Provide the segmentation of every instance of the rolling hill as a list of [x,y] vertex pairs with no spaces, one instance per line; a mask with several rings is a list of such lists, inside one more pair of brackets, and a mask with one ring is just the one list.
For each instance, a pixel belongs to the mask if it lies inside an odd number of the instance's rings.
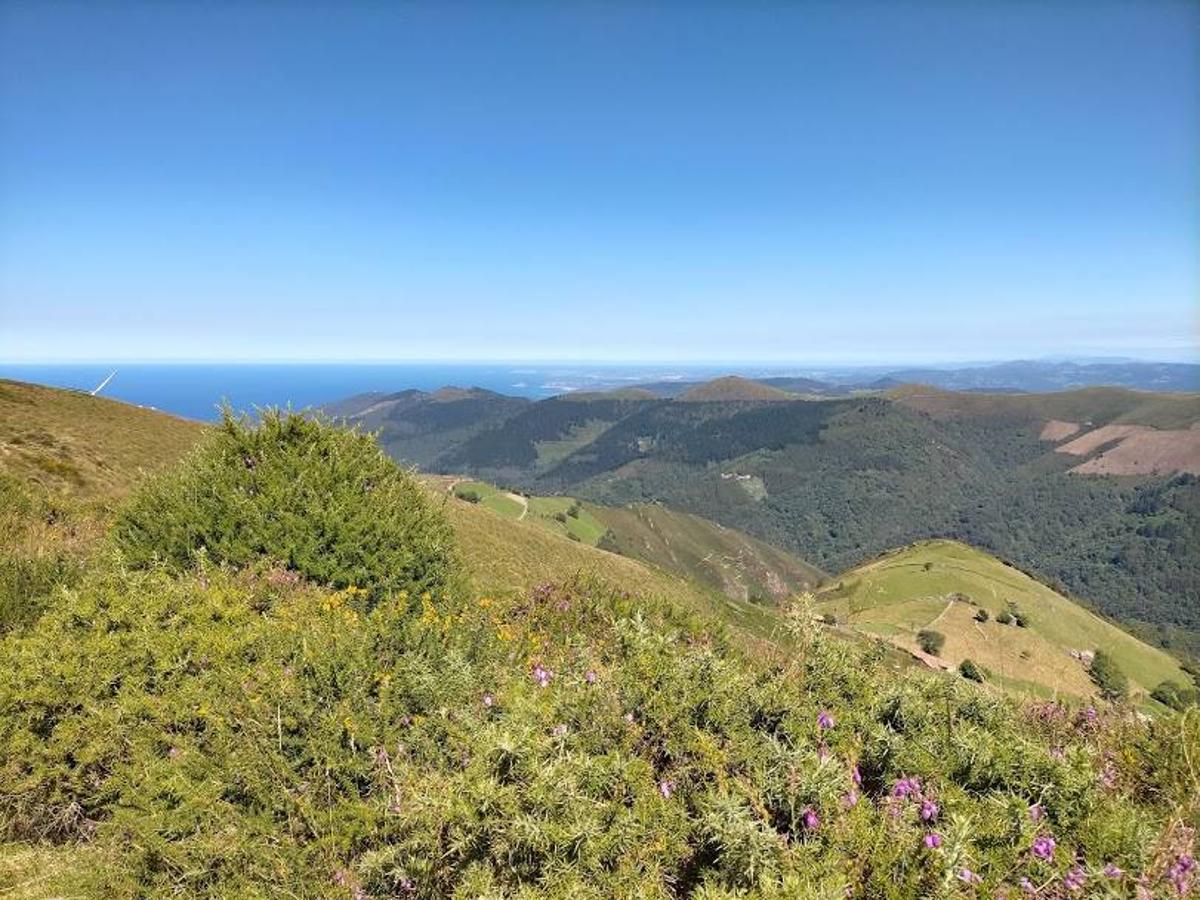
[[795,399],[795,395],[783,389],[752,380],[736,376],[726,376],[692,386],[677,397],[680,402],[757,402],[784,401]]
[[457,500],[489,510],[506,519],[536,525],[562,538],[635,559],[707,587],[735,601],[754,601],[770,605],[815,588],[825,577],[821,571],[793,555],[740,532],[692,515],[670,510],[658,504],[638,504],[622,508],[600,506],[561,496],[528,496],[505,491],[487,483],[450,476],[423,476],[423,480],[450,493]]
[[[1155,642],[1200,656],[1200,609],[1187,598],[1200,595],[1200,572],[1194,547],[1200,546],[1200,485],[1193,474],[1200,397],[1100,387],[1039,395],[956,392],[905,385],[883,393],[813,400],[712,402],[562,397],[535,403],[443,452],[434,466],[538,494],[566,494],[611,507],[654,501],[738,529],[834,572],[855,566],[890,548],[933,537],[952,537],[996,554],[1094,606]],[[1077,454],[1078,438],[1121,425],[1114,440],[1101,440]]]
[[[537,584],[591,573],[631,593],[670,595],[686,606],[718,617],[758,641],[778,637],[782,625],[774,603],[822,583],[822,573],[801,559],[736,529],[654,503],[612,507],[563,496],[523,495],[457,477],[425,478],[449,516],[478,587],[485,591],[527,590]],[[824,584],[819,601],[845,625],[912,650],[912,635],[940,615],[947,634],[946,658],[953,663],[968,655],[993,672],[1000,686],[1083,694],[1091,687],[1072,651],[1108,650],[1143,694],[1161,681],[1185,678],[1170,657],[1139,642],[1039,582],[981,552],[955,543],[921,544],[870,562]],[[149,473],[182,457],[202,435],[206,427],[151,411],[75,393],[6,382],[0,408],[0,432],[9,435],[0,464],[11,497],[22,501],[9,504],[4,556],[9,594],[37,587],[27,570],[34,554],[52,562],[45,577],[61,577],[66,565],[78,565],[97,544],[115,503]],[[981,643],[970,604],[943,599],[958,593],[998,614],[1011,599],[1028,615],[1032,627],[1019,631],[985,622],[996,633]],[[744,483],[728,478],[723,488],[750,496]],[[602,410],[631,401],[599,400]],[[14,618],[23,621],[36,611],[24,610]],[[472,503],[458,498],[464,493],[476,494]]]
[[[267,412],[259,424],[225,423],[165,476],[136,487],[115,520],[109,553],[100,555],[34,619],[0,639],[0,894],[16,897],[391,897],[1010,896],[1035,879],[1057,895],[1080,883],[1179,894],[1191,890],[1192,823],[1200,803],[1194,766],[1200,735],[1193,715],[1138,716],[1126,704],[1025,703],[962,678],[894,668],[881,640],[835,640],[805,602],[788,609],[783,642],[752,638],[751,624],[729,628],[731,602],[641,562],[574,542],[546,526],[457,498],[447,482],[422,488],[366,438],[298,414]],[[930,571],[956,557],[945,548]]]
[[[1099,648],[1111,656],[1143,698],[1163,681],[1190,684],[1190,678],[1173,657],[1146,644],[1026,574],[981,551],[957,542],[938,540],[898,549],[841,574],[817,594],[819,606],[857,629],[880,636],[914,653],[919,652],[917,633],[932,628],[946,637],[937,661],[956,667],[966,658],[982,666],[998,685],[1045,695],[1053,692],[1089,696],[1096,690],[1086,670],[1090,654]],[[1017,613],[1023,625],[999,620]]]

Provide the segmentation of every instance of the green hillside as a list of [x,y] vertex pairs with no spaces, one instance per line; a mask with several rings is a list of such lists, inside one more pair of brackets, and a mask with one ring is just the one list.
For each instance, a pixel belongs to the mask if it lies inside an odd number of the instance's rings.
[[[1190,685],[1190,678],[1170,655],[1147,645],[1026,574],[981,551],[958,542],[938,540],[902,548],[841,574],[817,595],[820,607],[863,631],[881,636],[908,650],[918,650],[917,633],[927,628],[945,635],[945,646],[937,656],[955,668],[968,657],[992,673],[996,683],[1042,694],[1065,693],[1086,696],[1097,690],[1078,654],[1099,649],[1111,656],[1142,697],[1165,680]],[[1017,615],[1026,627],[998,621],[1005,613]],[[987,610],[987,621],[978,621],[979,610]]]
[[0,468],[29,486],[101,501],[128,491],[142,477],[176,461],[193,446],[203,431],[203,425],[152,410],[82,393],[0,379]]
[[[370,439],[292,414],[267,414],[261,424],[231,421],[209,431],[194,452],[147,479],[128,461],[118,475],[133,487],[114,513],[97,519],[98,544],[36,613],[0,638],[0,896],[25,897],[611,898],[1015,896],[1023,883],[1060,897],[1083,885],[1092,896],[1175,896],[1192,889],[1191,851],[1200,821],[1200,721],[1193,715],[1137,716],[1126,703],[1025,703],[957,678],[890,666],[883,642],[836,640],[804,599],[775,609],[744,603],[782,629],[780,644],[745,639],[734,601],[637,560],[572,541],[548,526],[456,498],[450,481],[419,484]],[[30,495],[41,488],[9,474]]]
[[812,589],[824,579],[819,570],[793,555],[756,539],[738,530],[724,527],[692,515],[671,510],[658,504],[637,504],[626,507],[607,507],[585,504],[583,508],[602,523],[609,533],[608,546],[623,554],[647,561],[668,570],[687,574],[715,587],[728,596],[770,602],[778,602]]
[[428,483],[439,485],[457,499],[486,508],[507,519],[528,522],[570,540],[629,557],[703,585],[735,601],[754,601],[771,604],[813,589],[824,577],[821,572],[793,555],[736,530],[654,504],[639,504],[622,508],[585,504],[572,497],[519,495],[483,482],[453,478],[424,476]]

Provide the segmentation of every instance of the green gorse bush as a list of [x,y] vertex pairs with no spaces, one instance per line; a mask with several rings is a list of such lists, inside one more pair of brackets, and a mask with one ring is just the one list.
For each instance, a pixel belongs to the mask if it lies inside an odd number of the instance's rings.
[[182,465],[142,486],[121,511],[113,529],[115,543],[130,564],[143,567],[159,561],[177,570],[192,567],[199,553],[218,563],[242,566],[265,557],[310,580],[337,588],[360,587],[370,603],[403,589],[413,595],[446,589],[459,574],[452,529],[415,480],[383,454],[371,436],[340,429],[292,412],[266,410],[257,425],[226,411],[220,427]]

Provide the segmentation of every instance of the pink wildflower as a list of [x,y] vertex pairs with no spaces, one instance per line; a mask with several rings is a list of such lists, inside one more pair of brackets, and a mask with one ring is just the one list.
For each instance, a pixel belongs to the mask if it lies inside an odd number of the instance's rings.
[[924,844],[929,849],[937,849],[942,846],[943,838],[936,832],[928,832],[924,838]]
[[1039,835],[1033,842],[1031,850],[1033,855],[1038,858],[1047,861],[1051,860],[1054,855],[1056,847],[1056,842],[1052,835]]
[[585,678],[587,684],[592,685],[596,683],[597,679],[597,674],[594,670],[590,670],[586,673]]
[[851,771],[851,776],[853,783],[860,788],[862,784],[862,777],[858,764],[853,764]]
[[495,701],[493,695],[489,693],[483,695],[482,702],[485,707],[490,708],[493,706]]
[[905,777],[898,780],[895,784],[892,791],[892,796],[901,799],[918,794],[920,790],[919,780],[915,777],[911,778]]
[[1110,862],[1105,865],[1102,871],[1106,878],[1114,879],[1118,879],[1124,874],[1122,869]]
[[531,674],[534,681],[542,688],[547,687],[554,674],[539,663],[534,666]]
[[817,723],[820,729],[830,729],[834,727],[835,721],[830,712],[826,711],[822,711],[818,714]]
[[670,798],[674,790],[675,786],[674,782],[669,780],[664,779],[659,782],[658,788],[659,792],[663,798]]
[[938,804],[931,799],[927,799],[922,802],[920,813],[920,818],[926,822],[933,822],[937,817],[940,810]]
[[967,868],[962,868],[958,873],[957,877],[962,881],[969,884],[978,884],[982,882],[982,878],[978,874]]
[[820,828],[820,819],[816,812],[810,808],[804,810],[801,817],[804,828],[810,831]]
[[1035,823],[1041,822],[1045,817],[1045,809],[1040,803],[1036,803],[1029,807],[1028,813],[1030,820]]
[[566,724],[559,723],[551,731],[552,736],[557,738],[565,736],[567,734],[568,728]]

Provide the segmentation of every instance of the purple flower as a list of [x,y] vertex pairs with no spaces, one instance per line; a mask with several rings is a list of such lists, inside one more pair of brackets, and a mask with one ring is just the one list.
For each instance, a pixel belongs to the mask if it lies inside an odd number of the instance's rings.
[[1027,894],[1035,894],[1038,890],[1028,878],[1023,876],[1019,880],[1018,884],[1022,891]]
[[1190,854],[1184,853],[1169,867],[1167,874],[1178,894],[1182,896],[1190,890],[1192,878],[1192,874],[1196,867],[1195,859]]
[[1040,859],[1048,861],[1053,858],[1056,846],[1056,841],[1051,835],[1039,835],[1034,841],[1031,849],[1034,856]]
[[860,788],[862,784],[862,777],[858,764],[853,764],[851,771],[851,776],[853,783]]
[[1040,803],[1036,803],[1029,807],[1028,813],[1030,820],[1035,823],[1040,822],[1045,818],[1045,809]]
[[901,799],[918,794],[920,790],[920,786],[919,779],[905,777],[898,780],[895,784],[892,791],[892,796]]
[[853,789],[843,795],[841,799],[843,805],[847,808],[853,808],[859,801],[859,795],[857,790]]
[[539,663],[533,667],[531,675],[533,679],[539,687],[543,688],[547,687],[554,674]]
[[492,694],[488,693],[483,695],[482,702],[485,707],[490,708],[495,704],[495,700]]
[[559,723],[551,731],[552,736],[557,738],[565,736],[567,734],[568,728],[566,724]]
[[936,832],[928,832],[924,838],[924,845],[931,850],[940,848],[942,846],[943,838]]
[[1064,884],[1069,891],[1077,891],[1081,890],[1086,879],[1086,874],[1082,867],[1076,866],[1067,873],[1064,879]]
[[935,820],[939,813],[939,807],[937,803],[930,799],[925,799],[922,803],[920,811],[920,818],[926,822],[931,822]]
[[958,873],[957,877],[962,881],[969,884],[978,884],[982,882],[982,878],[978,874],[967,868],[962,868]]
[[804,828],[810,831],[820,828],[820,819],[816,812],[810,808],[806,808],[803,812],[801,817]]
[[1105,876],[1111,879],[1118,879],[1124,874],[1122,869],[1110,862],[1105,865],[1102,872]]
[[597,679],[597,675],[595,671],[590,670],[586,673],[585,678],[587,684],[591,685],[596,683]]
[[818,714],[817,723],[820,729],[830,729],[834,727],[835,723],[834,719],[830,712],[826,711],[822,711]]
[[659,782],[658,787],[659,792],[663,798],[670,798],[675,788],[675,783],[672,781],[663,779]]

